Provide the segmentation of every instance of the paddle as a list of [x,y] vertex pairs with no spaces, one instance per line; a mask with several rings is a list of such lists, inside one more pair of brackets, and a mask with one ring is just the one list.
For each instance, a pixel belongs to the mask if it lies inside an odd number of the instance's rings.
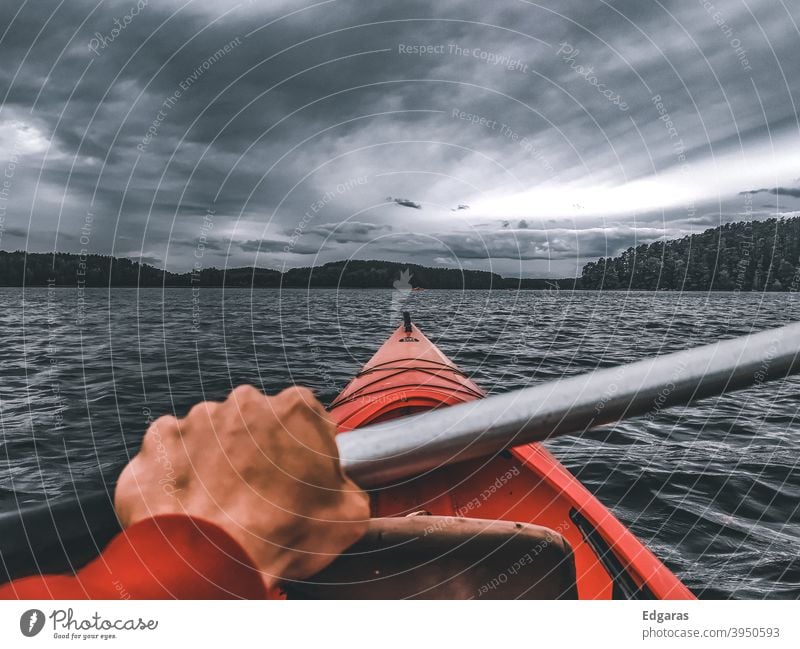
[[[758,384],[800,372],[800,323],[795,324],[680,352],[545,383],[536,386],[340,434],[337,439],[344,469],[362,488],[376,487],[458,461],[493,455],[509,447],[579,432],[601,425]],[[46,504],[0,515],[0,556],[5,575],[0,571],[0,581],[38,572],[69,570],[94,557],[119,530],[109,493],[98,493],[54,505]]]
[[800,372],[800,322],[790,325],[683,351],[541,384],[520,390],[372,426],[341,434],[337,438],[342,462],[346,471],[360,486],[373,487],[456,462],[495,454],[509,447],[581,432],[597,426],[740,389]]

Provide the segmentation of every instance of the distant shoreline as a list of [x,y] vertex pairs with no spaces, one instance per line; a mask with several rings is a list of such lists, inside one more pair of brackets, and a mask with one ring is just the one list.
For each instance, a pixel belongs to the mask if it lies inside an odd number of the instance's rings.
[[615,257],[600,258],[583,266],[581,277],[552,279],[538,278],[510,278],[488,271],[447,268],[378,260],[348,260],[283,271],[254,267],[225,268],[200,268],[184,273],[175,273],[129,259],[100,255],[57,253],[0,252],[0,287],[149,288],[282,288],[371,288],[411,292],[415,289],[450,290],[567,290],[705,292],[800,292],[800,217],[758,221],[729,223],[675,240],[660,240],[631,247]]
[[[156,291],[154,290],[176,289],[185,290],[214,289],[219,290],[282,291],[287,290],[298,291],[311,289],[333,291],[337,290],[360,291],[370,290],[375,291],[394,291],[391,287],[319,286],[197,286],[166,285],[162,286],[137,286],[123,285],[78,287],[74,285],[31,285],[17,286],[0,284],[0,290],[13,288],[20,289],[88,290],[95,291],[114,289]],[[503,287],[470,288],[427,288],[421,292],[434,291],[512,291],[516,290],[558,293],[562,292],[603,293],[613,293],[628,294],[632,293],[695,294],[707,294],[774,293],[778,294],[786,291],[743,291],[735,289],[686,289],[610,288],[606,289],[573,287],[567,288]]]
[[[261,286],[250,287],[246,286],[177,286],[173,285],[157,286],[132,286],[124,285],[79,287],[72,285],[58,285],[50,286],[34,285],[16,286],[0,284],[0,289],[73,290],[92,291],[111,290],[123,290],[136,291],[140,290],[153,291],[169,289],[186,290],[211,289],[233,291],[301,291],[310,289],[332,291],[338,290],[359,291],[394,291],[389,287],[315,286],[275,286],[271,287]],[[547,293],[568,292],[622,294],[640,293],[645,294],[729,294],[736,295],[744,292],[753,294],[770,293],[778,294],[786,291],[742,291],[735,289],[673,289],[619,288],[607,289],[572,287],[563,289],[546,288],[509,287],[472,288],[430,288],[423,291],[449,292],[456,291],[512,291],[516,290]]]
[[284,272],[265,268],[244,267],[223,269],[205,268],[185,273],[175,273],[129,259],[100,255],[81,255],[69,253],[33,253],[0,251],[0,287],[13,288],[188,288],[246,288],[250,289],[277,288],[362,288],[394,290],[411,292],[415,289],[470,290],[489,289],[555,290],[576,288],[580,278],[555,279],[507,278],[487,271],[428,267],[413,264],[376,260],[356,260],[332,262],[319,266],[290,269]]

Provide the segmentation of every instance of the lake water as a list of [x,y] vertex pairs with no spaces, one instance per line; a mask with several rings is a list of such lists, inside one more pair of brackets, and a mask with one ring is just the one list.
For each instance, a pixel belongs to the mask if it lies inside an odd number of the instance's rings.
[[[232,387],[247,381],[271,393],[295,382],[315,389],[324,403],[332,399],[398,324],[400,306],[411,309],[420,328],[480,385],[491,392],[500,392],[784,324],[799,317],[800,307],[794,294],[455,291],[428,291],[403,295],[396,291],[368,290],[144,290],[0,289],[0,510],[103,486],[137,449],[148,417],[166,413],[184,414],[196,400],[222,398]],[[577,437],[548,443],[552,451],[697,594],[705,597],[800,598],[800,426],[798,420],[800,380],[791,379],[660,413],[651,419],[635,419]]]

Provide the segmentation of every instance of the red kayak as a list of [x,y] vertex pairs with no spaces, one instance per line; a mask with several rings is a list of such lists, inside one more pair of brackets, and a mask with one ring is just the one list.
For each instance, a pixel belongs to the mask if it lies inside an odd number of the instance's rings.
[[[368,536],[295,594],[310,597],[379,598],[477,598],[694,599],[692,593],[634,535],[540,444],[525,444],[489,458],[442,467],[391,486],[371,491],[373,524]],[[436,347],[406,316],[406,324],[399,327],[329,407],[341,432],[400,417],[482,398],[486,394]]]

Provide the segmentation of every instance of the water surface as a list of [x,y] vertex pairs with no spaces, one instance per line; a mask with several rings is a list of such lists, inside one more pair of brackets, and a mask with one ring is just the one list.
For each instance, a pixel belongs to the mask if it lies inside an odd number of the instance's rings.
[[[289,290],[147,289],[77,290],[45,289],[0,289],[0,508],[5,509],[101,487],[137,449],[148,418],[167,412],[182,415],[199,399],[220,399],[235,385],[251,382],[271,394],[292,383],[310,386],[325,403],[331,401],[398,323],[400,307],[412,309],[415,321],[438,346],[489,392],[501,392],[788,323],[800,315],[795,295],[746,293],[429,291],[404,295],[388,290]],[[800,380],[790,379],[634,420],[549,444],[554,453],[697,594],[707,597],[800,598],[800,427],[797,420]]]

